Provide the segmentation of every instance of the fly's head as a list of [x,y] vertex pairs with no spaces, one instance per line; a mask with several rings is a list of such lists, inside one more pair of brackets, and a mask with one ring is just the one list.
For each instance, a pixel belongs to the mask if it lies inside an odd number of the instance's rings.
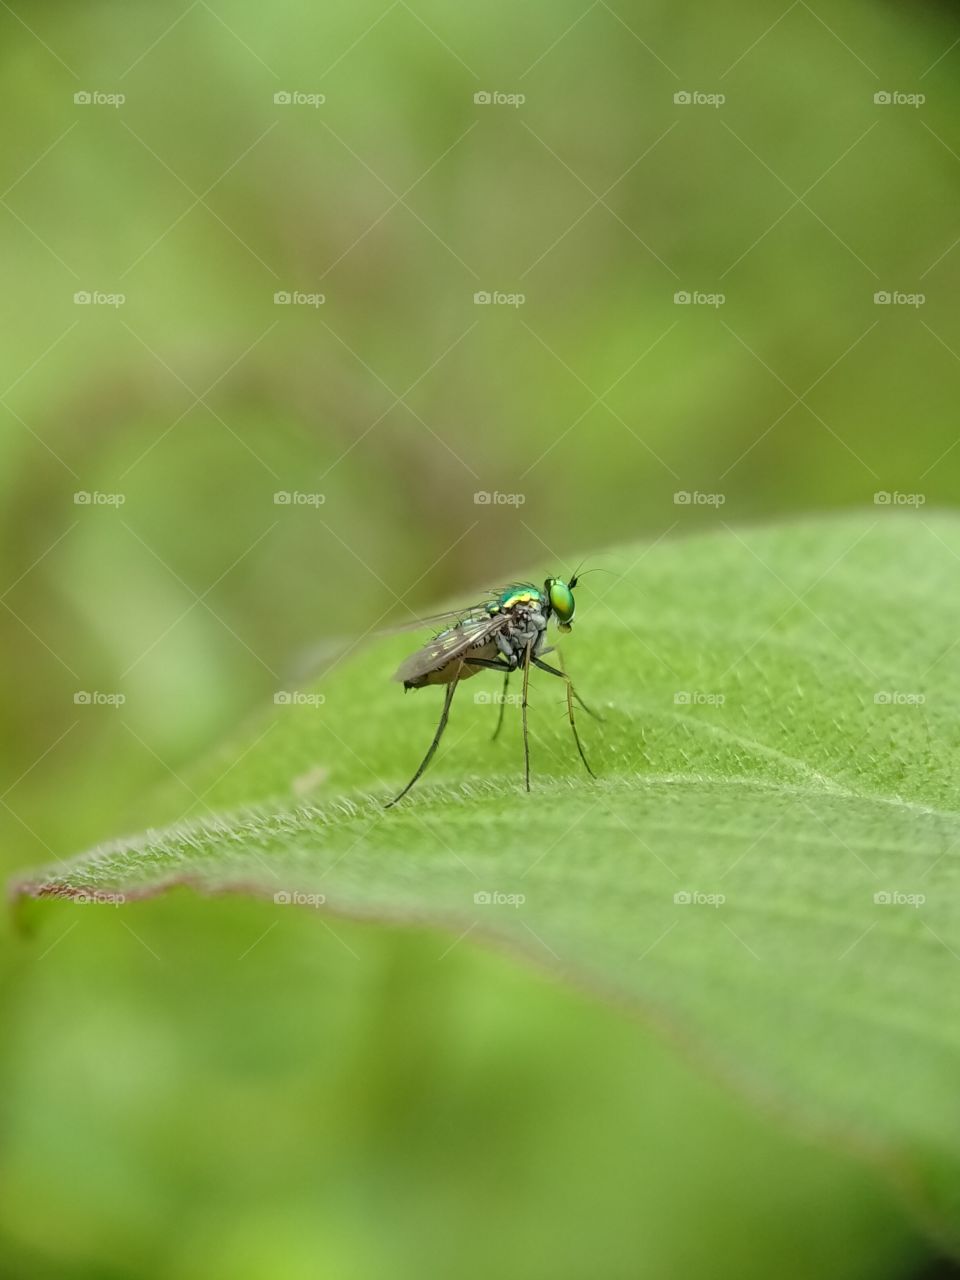
[[544,585],[545,596],[549,602],[550,610],[557,618],[559,629],[562,633],[567,633],[571,630],[575,612],[575,602],[573,592],[578,580],[575,574],[568,583],[561,578],[548,578]]

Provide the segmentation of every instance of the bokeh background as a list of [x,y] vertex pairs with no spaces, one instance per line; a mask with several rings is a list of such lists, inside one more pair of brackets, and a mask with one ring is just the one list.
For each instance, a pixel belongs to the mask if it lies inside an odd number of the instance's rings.
[[[933,506],[956,502],[960,266],[960,11],[952,5],[537,0],[469,6],[440,1],[94,3],[18,0],[0,4],[0,216],[5,340],[0,348],[1,860],[6,873],[139,826],[144,800],[310,666],[329,644],[389,625],[551,558],[560,573],[612,542],[875,504],[878,492]],[[185,896],[92,920],[59,915],[28,945],[4,932],[0,1250],[11,1274],[235,1276],[903,1275],[923,1265],[928,1248],[875,1171],[730,1097],[643,1029],[465,945],[441,965],[442,938],[273,917],[257,904],[197,903]]]

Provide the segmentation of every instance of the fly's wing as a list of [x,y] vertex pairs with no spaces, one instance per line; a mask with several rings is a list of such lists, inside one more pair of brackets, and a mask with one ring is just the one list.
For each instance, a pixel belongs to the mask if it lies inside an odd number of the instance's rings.
[[299,684],[316,677],[320,670],[325,670],[328,664],[352,651],[360,641],[369,637],[385,637],[409,631],[421,629],[443,623],[449,629],[452,622],[458,626],[477,617],[488,618],[487,603],[479,603],[462,608],[414,618],[410,621],[372,630],[368,628],[359,638],[335,638],[302,653],[298,656],[289,677]]
[[484,600],[457,609],[442,611],[432,615],[413,616],[409,621],[394,623],[373,632],[376,636],[392,635],[443,623],[459,625],[473,620],[477,617],[487,620],[489,608],[495,607],[495,601],[502,592],[498,590],[489,594]]
[[400,682],[411,682],[444,666],[497,633],[507,622],[507,614],[484,615],[465,619],[456,626],[442,632],[407,659],[398,669],[393,678]]
[[475,615],[487,618],[486,604],[477,604],[454,610],[443,611],[433,615],[417,616],[406,622],[401,622],[378,629],[371,634],[377,636],[388,636],[432,626],[442,623],[459,625],[465,621],[472,620]]

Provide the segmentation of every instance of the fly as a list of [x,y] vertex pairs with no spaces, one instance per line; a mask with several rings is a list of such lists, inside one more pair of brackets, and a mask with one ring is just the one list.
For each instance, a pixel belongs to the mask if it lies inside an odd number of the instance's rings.
[[408,690],[436,684],[445,685],[444,704],[432,742],[411,780],[386,807],[391,807],[408,793],[425,771],[435,753],[448,722],[453,697],[460,682],[487,669],[504,673],[503,692],[494,739],[502,726],[510,675],[522,670],[522,720],[526,790],[530,792],[530,764],[527,711],[530,667],[535,667],[565,682],[569,723],[579,755],[589,776],[596,777],[588,762],[575,724],[574,701],[595,717],[579,696],[564,669],[545,662],[542,655],[553,651],[545,645],[548,623],[555,617],[561,633],[570,633],[575,613],[574,589],[578,581],[578,573],[567,582],[559,578],[547,578],[542,588],[524,583],[511,585],[486,602],[463,611],[455,624],[445,629],[405,661],[393,676]]

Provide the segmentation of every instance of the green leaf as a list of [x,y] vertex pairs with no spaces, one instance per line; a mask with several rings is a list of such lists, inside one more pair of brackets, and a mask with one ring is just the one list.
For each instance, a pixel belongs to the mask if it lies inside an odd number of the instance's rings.
[[499,676],[481,675],[459,689],[446,738],[430,771],[399,807],[382,807],[410,776],[432,735],[442,698],[435,688],[405,696],[388,677],[419,637],[398,634],[341,655],[311,690],[314,702],[278,705],[269,720],[189,778],[194,816],[31,875],[14,887],[19,896],[146,895],[183,883],[211,893],[239,889],[358,918],[435,923],[457,940],[491,940],[635,1009],[752,1097],[788,1109],[884,1167],[916,1209],[946,1235],[960,1208],[960,895],[957,715],[960,708],[960,520],[912,512],[907,515],[823,521],[619,549],[591,559],[615,574],[585,579],[564,657],[585,700],[603,711],[604,724],[579,715],[580,730],[598,781],[584,774],[569,733],[562,684],[539,672],[531,678],[532,794],[523,791],[518,709],[510,706],[502,739],[492,744]]

